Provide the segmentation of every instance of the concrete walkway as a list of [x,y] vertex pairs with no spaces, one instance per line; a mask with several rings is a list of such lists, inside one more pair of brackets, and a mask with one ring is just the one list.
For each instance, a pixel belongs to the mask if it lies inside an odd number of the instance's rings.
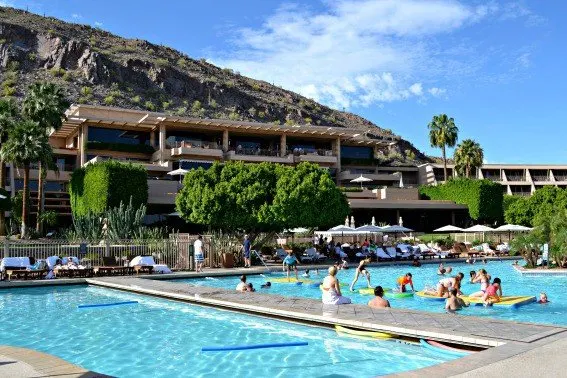
[[75,378],[108,377],[107,375],[99,374],[69,363],[61,359],[48,354],[29,349],[9,346],[0,346],[0,376],[5,377],[22,378],[55,377]]

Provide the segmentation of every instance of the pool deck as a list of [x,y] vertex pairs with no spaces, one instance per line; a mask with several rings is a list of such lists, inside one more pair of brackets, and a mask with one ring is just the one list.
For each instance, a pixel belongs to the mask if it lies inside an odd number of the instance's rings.
[[109,376],[93,372],[67,362],[57,357],[48,354],[33,350],[24,348],[0,345],[0,375],[4,377],[16,377],[20,378],[43,377],[51,377],[79,378],[111,377]]
[[[293,298],[261,293],[241,293],[236,291],[151,279],[144,277],[110,277],[87,279],[89,284],[171,299],[229,310],[331,327],[337,324],[357,329],[387,332],[411,338],[422,338],[483,348],[494,347],[451,362],[399,375],[415,377],[424,375],[451,376],[479,371],[494,365],[494,369],[499,368],[501,372],[506,372],[508,364],[514,367],[515,371],[524,372],[530,369],[523,370],[525,356],[539,355],[547,350],[559,350],[567,344],[567,327],[516,322],[503,320],[401,309],[372,309],[366,306],[353,304],[340,306],[324,305],[318,300],[303,298]],[[567,360],[560,358],[556,358],[545,368],[549,371],[564,372],[567,368]],[[495,376],[489,368],[488,375]]]
[[514,269],[519,273],[528,277],[535,276],[567,276],[567,269],[560,268],[544,269],[527,269],[521,266],[513,265]]

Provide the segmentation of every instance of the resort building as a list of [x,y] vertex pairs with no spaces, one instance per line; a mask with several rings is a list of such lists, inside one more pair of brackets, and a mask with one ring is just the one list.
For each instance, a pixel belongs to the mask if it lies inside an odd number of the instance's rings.
[[[265,123],[181,117],[168,114],[100,106],[74,105],[66,112],[67,118],[61,129],[51,133],[50,137],[59,170],[57,174],[49,172],[46,179],[44,209],[57,211],[62,222],[72,220],[68,187],[71,172],[78,167],[109,159],[134,162],[146,167],[149,179],[148,214],[163,215],[175,212],[175,199],[182,177],[168,175],[172,170],[208,167],[215,161],[271,162],[292,165],[305,161],[315,163],[328,170],[339,186],[344,187],[352,210],[358,224],[368,223],[373,216],[377,222],[398,223],[401,217],[406,226],[420,230],[426,230],[449,223],[458,224],[467,217],[467,207],[448,201],[432,201],[420,200],[418,190],[419,184],[437,184],[442,178],[442,164],[426,164],[419,166],[386,166],[380,163],[398,141],[396,137],[347,128],[307,125],[293,126]],[[567,167],[538,166],[488,165],[475,172],[478,177],[491,179],[503,183],[503,190],[509,194],[527,195],[542,185],[567,186]],[[23,171],[8,166],[8,189],[14,193],[23,187]],[[38,169],[31,169],[31,215],[35,216]],[[361,176],[371,181],[362,184],[350,182]],[[449,171],[452,176],[455,169],[450,164]]]

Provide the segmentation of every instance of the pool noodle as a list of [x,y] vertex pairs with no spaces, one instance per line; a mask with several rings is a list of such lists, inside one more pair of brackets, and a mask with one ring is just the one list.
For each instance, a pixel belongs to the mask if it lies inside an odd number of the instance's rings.
[[248,350],[256,349],[275,348],[285,347],[302,346],[307,346],[309,342],[291,342],[287,343],[277,343],[265,344],[247,345],[225,346],[216,346],[202,347],[201,352],[219,351],[225,351]]
[[137,301],[126,301],[122,302],[117,302],[111,303],[97,304],[79,305],[76,307],[81,308],[86,308],[105,307],[116,306],[121,305],[136,304],[139,302]]

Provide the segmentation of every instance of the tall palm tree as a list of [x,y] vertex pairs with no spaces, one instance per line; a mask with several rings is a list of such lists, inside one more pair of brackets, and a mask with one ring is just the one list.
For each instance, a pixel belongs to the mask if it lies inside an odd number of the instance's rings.
[[25,238],[28,234],[27,226],[29,191],[29,176],[30,164],[37,162],[47,165],[53,158],[52,149],[47,136],[45,129],[36,122],[29,120],[24,120],[16,123],[14,127],[9,133],[8,137],[0,149],[0,156],[3,160],[12,162],[15,166],[23,168],[24,172],[24,180],[22,210],[22,217],[21,234]]
[[[57,130],[61,128],[65,113],[70,104],[60,87],[52,83],[42,82],[36,82],[30,86],[24,100],[22,109],[24,116],[38,123],[44,130],[47,136],[53,130]],[[41,227],[40,216],[43,212],[44,200],[43,202],[44,182],[46,174],[45,166],[41,162],[39,166],[38,189],[38,203],[36,227],[36,232],[41,233]]]
[[465,139],[458,145],[454,153],[455,168],[457,172],[462,176],[463,172],[466,177],[470,177],[471,172],[473,168],[479,168],[482,164],[484,159],[483,150],[478,143],[471,139]]
[[[3,144],[7,137],[9,132],[14,126],[19,114],[17,105],[16,105],[15,101],[6,99],[0,99],[0,146]],[[3,191],[5,187],[6,176],[5,163],[0,157],[0,187]],[[4,236],[6,232],[5,212],[0,209],[0,235]]]
[[453,118],[449,118],[446,114],[442,114],[433,117],[432,121],[428,124],[430,141],[432,147],[437,147],[442,149],[442,156],[444,164],[444,180],[447,181],[447,170],[446,147],[454,147],[458,138],[458,128],[455,124]]

